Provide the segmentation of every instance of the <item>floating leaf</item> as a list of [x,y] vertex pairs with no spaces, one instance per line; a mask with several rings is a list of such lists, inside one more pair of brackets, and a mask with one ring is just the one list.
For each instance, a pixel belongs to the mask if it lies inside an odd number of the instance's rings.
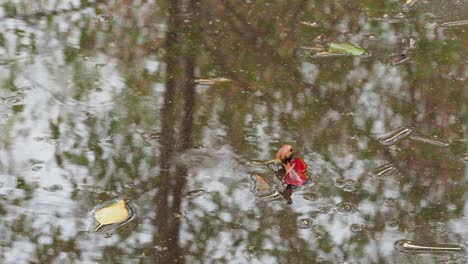
[[295,159],[290,162],[291,163],[286,164],[286,173],[283,178],[283,183],[289,185],[300,186],[307,182],[307,178],[306,174],[307,166],[305,162],[300,158],[295,158]]
[[364,54],[366,51],[363,49],[354,45],[347,43],[330,43],[328,47],[328,52],[333,53],[348,54],[352,55],[357,56]]
[[94,218],[100,225],[94,230],[96,231],[104,225],[117,224],[124,222],[129,219],[131,215],[124,200],[120,200],[107,206],[97,210],[94,214]]

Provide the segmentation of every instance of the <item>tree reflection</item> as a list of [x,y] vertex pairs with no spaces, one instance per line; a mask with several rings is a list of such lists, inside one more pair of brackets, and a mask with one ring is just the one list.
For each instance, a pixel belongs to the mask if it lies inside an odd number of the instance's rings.
[[[467,42],[462,28],[437,28],[431,33],[423,11],[405,8],[403,1],[318,2],[301,0],[237,2],[230,0],[120,1],[86,1],[50,12],[46,6],[21,5],[11,1],[2,7],[6,16],[0,19],[0,67],[3,97],[24,95],[25,105],[20,107],[0,106],[9,119],[0,120],[5,132],[1,137],[3,178],[0,187],[0,212],[5,218],[5,239],[0,239],[1,252],[17,252],[21,241],[28,241],[32,262],[63,261],[147,262],[170,263],[196,262],[209,263],[257,260],[261,262],[308,263],[316,261],[369,263],[398,262],[419,257],[403,255],[392,249],[394,240],[403,238],[438,243],[461,243],[467,234],[447,224],[451,221],[463,226],[466,164],[459,160],[466,150],[465,66]],[[310,183],[294,192],[294,206],[284,206],[284,201],[256,202],[248,189],[248,175],[261,169],[249,166],[249,160],[273,157],[278,146],[290,141],[299,147],[310,169]],[[132,198],[137,208],[137,219],[106,237],[83,232],[87,208],[114,198],[119,193]],[[370,51],[371,57],[314,58],[298,49],[319,44],[322,36],[338,41],[357,43]],[[383,146],[376,138],[398,126],[410,126],[427,138],[453,140],[449,148],[441,148],[405,139],[391,146]],[[410,60],[395,67],[384,64],[388,55],[407,49]],[[383,179],[372,178],[369,172],[390,163],[396,170]],[[205,86],[195,84],[195,78],[227,77],[233,81]],[[43,188],[49,176],[64,186],[63,192],[47,193]],[[201,186],[209,191],[205,196],[190,200],[183,194],[194,186]],[[299,229],[297,220],[306,217],[317,219],[317,225],[309,229]],[[343,201],[357,206],[358,212],[340,212],[338,206]],[[20,92],[30,78],[40,83],[33,92]],[[48,168],[31,174],[28,168],[39,159]],[[357,190],[345,190],[338,182],[353,179]],[[312,201],[303,199],[304,192],[318,192],[322,198]],[[38,137],[35,127],[56,143],[29,139]],[[112,15],[113,21],[98,21],[97,15]],[[395,9],[406,17],[386,21],[396,17]],[[438,257],[430,255],[427,262],[437,262]],[[68,5],[65,1],[55,1],[61,8]],[[416,40],[415,48],[409,46],[410,39]],[[58,51],[50,49],[49,43],[55,44]],[[53,198],[63,202],[56,206]]]

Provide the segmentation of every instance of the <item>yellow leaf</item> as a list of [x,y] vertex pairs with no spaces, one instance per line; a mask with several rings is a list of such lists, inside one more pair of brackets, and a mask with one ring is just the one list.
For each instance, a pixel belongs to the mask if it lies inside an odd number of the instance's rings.
[[94,230],[96,231],[97,230],[104,225],[114,224],[123,222],[127,220],[130,216],[130,214],[127,208],[124,200],[120,200],[106,207],[104,207],[96,211],[94,215],[95,220],[99,223],[99,226]]

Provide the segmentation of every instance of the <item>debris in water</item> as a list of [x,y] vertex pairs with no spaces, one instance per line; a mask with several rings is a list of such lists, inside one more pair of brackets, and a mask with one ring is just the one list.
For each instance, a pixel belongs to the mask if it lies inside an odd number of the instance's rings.
[[410,58],[407,52],[401,52],[399,53],[390,55],[386,60],[386,64],[392,66],[396,66],[401,64],[409,60]]
[[435,140],[429,139],[427,138],[414,135],[411,135],[409,138],[412,140],[421,142],[425,143],[439,147],[445,148],[450,146],[450,143],[446,143]]
[[455,252],[461,252],[465,249],[461,246],[453,244],[422,244],[424,243],[419,244],[416,242],[408,240],[397,240],[394,245],[396,249],[404,252],[421,253],[432,253]]
[[458,21],[452,21],[444,22],[440,24],[440,27],[446,27],[461,26],[468,25],[468,20],[460,20]]
[[370,176],[375,179],[379,180],[383,180],[389,176],[398,174],[398,170],[395,166],[394,164],[387,164],[382,166],[381,166],[374,169],[369,172]]
[[405,127],[397,127],[397,128],[385,134],[378,138],[381,144],[389,146],[409,137],[413,132],[413,130],[409,128]]
[[217,77],[215,78],[203,78],[195,79],[194,83],[201,85],[211,85],[223,83],[231,82],[232,80],[228,78],[222,77]]
[[330,43],[328,47],[328,51],[329,53],[346,54],[356,56],[362,55],[366,52],[364,49],[349,43]]

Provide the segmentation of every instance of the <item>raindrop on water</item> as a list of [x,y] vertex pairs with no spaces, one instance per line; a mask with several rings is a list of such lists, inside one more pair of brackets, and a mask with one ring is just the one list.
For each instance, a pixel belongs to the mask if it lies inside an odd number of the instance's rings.
[[34,164],[31,168],[31,170],[36,171],[37,171],[41,170],[44,166],[44,165],[40,163],[38,164]]
[[361,224],[352,224],[349,226],[349,230],[352,232],[360,232],[364,230],[365,228],[365,226]]
[[344,214],[351,214],[357,212],[358,210],[356,205],[352,203],[346,202],[342,202],[336,205],[336,207],[338,212]]
[[434,234],[439,234],[447,232],[446,227],[445,229],[445,224],[441,222],[435,221],[430,221],[429,223],[429,227],[430,227],[429,231]]
[[316,225],[316,221],[314,219],[310,218],[300,218],[302,219],[298,219],[297,224],[299,228],[303,229],[307,229],[312,227]]
[[334,206],[328,205],[326,206],[321,207],[318,209],[318,213],[321,214],[330,214],[334,212],[335,210]]
[[343,187],[343,191],[348,192],[353,192],[357,191],[357,187],[352,185],[345,185],[347,186]]
[[322,198],[320,194],[315,192],[309,192],[311,193],[307,193],[303,194],[303,198],[309,201],[318,201],[322,199],[320,198]]
[[387,206],[392,207],[396,206],[397,202],[398,201],[394,198],[387,198],[384,200],[384,204]]
[[12,106],[23,105],[24,105],[24,98],[20,96],[13,96],[11,97],[5,98],[4,101],[8,104]]
[[97,21],[100,22],[104,23],[108,23],[113,21],[113,17],[109,15],[104,14],[100,14],[96,16]]
[[189,197],[193,198],[202,196],[206,194],[208,192],[205,189],[201,188],[199,189],[194,190],[187,192],[186,196],[187,195]]
[[394,220],[390,220],[385,222],[385,226],[392,229],[397,228],[399,223],[397,222],[399,221]]
[[247,141],[250,142],[254,142],[258,140],[258,137],[254,135],[247,135],[243,138]]
[[62,190],[63,188],[62,186],[58,184],[56,184],[46,187],[44,187],[44,190],[50,192],[56,192]]

